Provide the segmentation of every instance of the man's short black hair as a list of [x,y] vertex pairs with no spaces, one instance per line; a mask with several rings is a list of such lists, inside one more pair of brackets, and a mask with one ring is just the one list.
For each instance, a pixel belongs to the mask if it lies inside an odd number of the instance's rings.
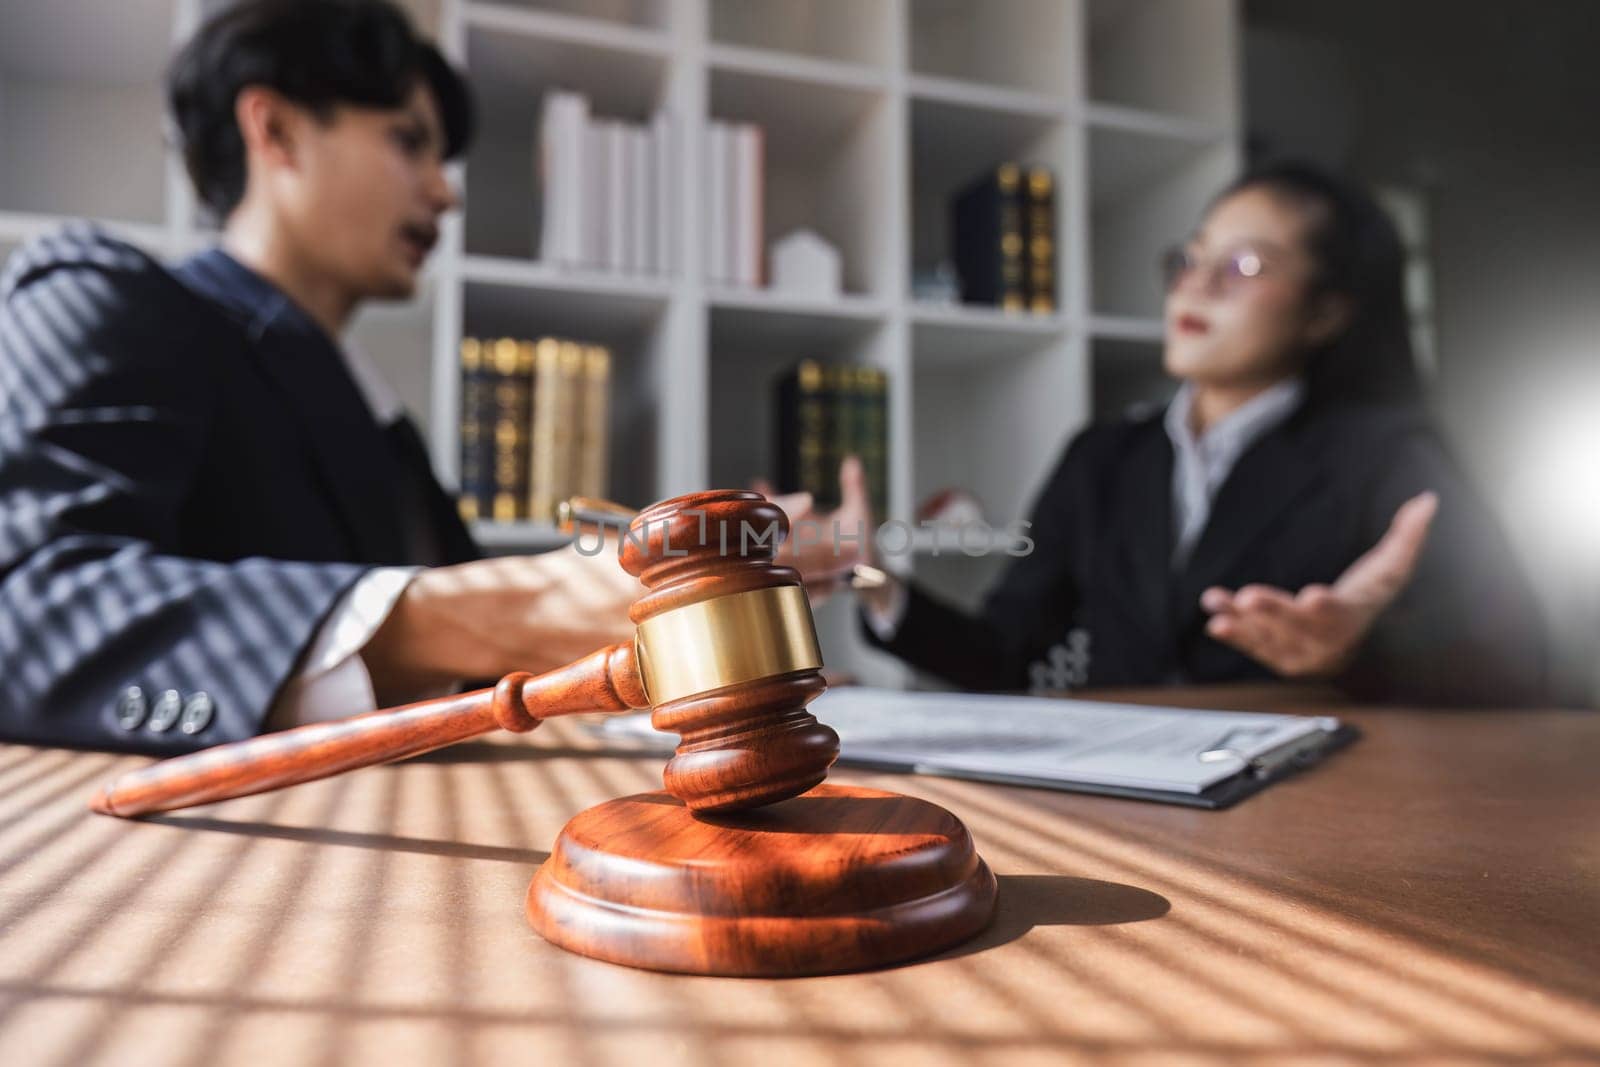
[[179,133],[186,167],[200,199],[224,218],[233,211],[244,195],[246,179],[245,147],[233,112],[238,92],[250,85],[267,86],[324,118],[340,105],[388,109],[401,107],[419,81],[431,90],[442,118],[446,159],[461,154],[471,137],[473,124],[472,100],[467,85],[436,48],[418,36],[406,14],[389,0],[244,0],[205,23],[172,62],[167,81],[169,105]]

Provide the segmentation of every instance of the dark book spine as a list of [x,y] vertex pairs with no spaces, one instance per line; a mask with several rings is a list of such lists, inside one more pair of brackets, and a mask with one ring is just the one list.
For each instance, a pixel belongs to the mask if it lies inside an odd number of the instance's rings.
[[812,360],[803,360],[779,382],[777,393],[777,487],[779,492],[819,492],[824,480],[828,428],[824,366]]
[[496,522],[510,522],[527,517],[529,439],[533,368],[533,349],[531,344],[507,338],[494,342],[492,349],[493,379],[493,492],[491,516]]
[[820,463],[820,484],[813,492],[818,510],[832,510],[840,504],[838,471],[846,455],[858,454],[857,437],[857,418],[854,401],[856,367],[839,364],[824,367],[825,416],[826,426],[823,452]]
[[830,511],[838,507],[841,501],[838,472],[845,457],[855,451],[856,422],[852,397],[854,392],[854,366],[825,365],[823,380],[825,421],[824,446],[820,460],[819,483],[813,492],[818,510]]
[[493,493],[493,448],[492,425],[494,415],[491,371],[485,358],[484,345],[476,338],[466,337],[460,343],[461,391],[459,438],[460,451],[458,507],[464,521],[472,522],[490,515]]
[[1023,196],[1020,169],[1016,165],[1005,164],[996,171],[999,212],[999,239],[1001,284],[999,304],[1007,312],[1023,312],[1026,306],[1023,235]]
[[1034,314],[1052,314],[1057,306],[1056,294],[1057,288],[1055,229],[1055,202],[1053,174],[1046,168],[1032,168],[1027,172],[1026,189],[1026,287],[1028,307]]
[[958,195],[952,211],[951,224],[954,256],[963,302],[1000,307],[1008,311],[1025,311],[1027,302],[1023,232],[1024,222],[1022,169],[1015,164],[1003,164]]
[[999,238],[997,206],[995,202],[992,175],[981,180],[956,197],[951,214],[951,230],[954,260],[963,303],[992,305],[997,302],[999,290],[999,262],[996,253]]
[[858,398],[860,454],[866,478],[868,494],[875,522],[883,522],[887,517],[888,500],[887,495],[887,375],[879,368],[863,368],[858,374]]

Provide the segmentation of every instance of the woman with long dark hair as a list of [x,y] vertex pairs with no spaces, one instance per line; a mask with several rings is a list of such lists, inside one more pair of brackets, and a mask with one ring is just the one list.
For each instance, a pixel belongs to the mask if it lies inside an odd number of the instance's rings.
[[[1046,483],[1031,518],[1032,552],[1011,564],[974,617],[898,580],[863,597],[863,622],[873,643],[957,684],[975,689],[1041,689],[1287,678],[1336,682],[1369,699],[1464,703],[1529,701],[1542,690],[1543,650],[1539,612],[1494,520],[1458,470],[1422,407],[1402,296],[1402,250],[1392,224],[1364,191],[1306,164],[1278,163],[1252,169],[1217,196],[1189,240],[1167,257],[1164,367],[1182,386],[1163,412],[1094,425],[1077,436]],[[833,517],[849,528],[869,517],[858,463],[847,462],[842,473],[844,506]],[[820,553],[799,563],[810,574],[838,567],[839,561]]]

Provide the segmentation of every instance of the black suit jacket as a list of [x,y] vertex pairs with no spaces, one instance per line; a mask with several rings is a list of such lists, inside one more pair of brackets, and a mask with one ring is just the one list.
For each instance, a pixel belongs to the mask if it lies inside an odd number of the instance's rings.
[[1254,680],[1274,677],[1263,665],[1207,635],[1199,595],[1213,584],[1235,589],[1259,581],[1293,591],[1312,583],[1330,583],[1383,535],[1400,504],[1423,489],[1439,493],[1440,507],[1412,583],[1378,621],[1341,683],[1367,699],[1475,704],[1537,701],[1543,693],[1545,654],[1541,614],[1497,526],[1419,410],[1352,406],[1321,410],[1303,408],[1245,451],[1219,490],[1208,523],[1186,567],[1175,574],[1169,563],[1174,539],[1171,509],[1172,448],[1159,413],[1091,427],[1075,439],[1047,482],[1031,517],[1034,552],[1011,563],[977,616],[965,615],[913,586],[906,615],[891,642],[869,640],[954,683],[973,689],[1056,688]]
[[73,227],[19,250],[0,279],[0,738],[34,743],[174,752],[253,735],[321,621],[342,593],[373,565],[452,562],[476,556],[476,547],[429,470],[421,440],[409,422],[380,429],[329,337],[280,291],[217,249],[169,271],[137,250],[87,227]]

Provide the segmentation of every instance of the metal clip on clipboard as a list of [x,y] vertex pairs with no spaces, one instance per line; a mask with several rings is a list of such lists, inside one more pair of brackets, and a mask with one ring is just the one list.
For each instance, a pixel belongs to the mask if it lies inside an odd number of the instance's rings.
[[[1241,728],[1235,728],[1227,732],[1210,747],[1197,754],[1197,759],[1205,763],[1218,762],[1229,759],[1239,759],[1256,778],[1266,778],[1291,765],[1307,766],[1321,757],[1329,739],[1328,731],[1319,729],[1288,740],[1265,751],[1252,756],[1226,743],[1235,739]],[[1244,732],[1253,732],[1258,728],[1243,728]]]

